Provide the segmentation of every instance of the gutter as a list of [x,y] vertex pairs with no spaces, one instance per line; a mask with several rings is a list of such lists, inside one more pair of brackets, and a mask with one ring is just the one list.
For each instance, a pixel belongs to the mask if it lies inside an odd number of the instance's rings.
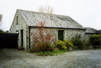
[[99,34],[97,33],[84,33],[87,34]]
[[[48,28],[59,29],[68,29],[79,30],[87,30],[84,28],[70,28],[58,27],[45,27],[43,28]],[[42,28],[40,26],[36,27],[37,26],[30,26],[28,27],[37,28]]]

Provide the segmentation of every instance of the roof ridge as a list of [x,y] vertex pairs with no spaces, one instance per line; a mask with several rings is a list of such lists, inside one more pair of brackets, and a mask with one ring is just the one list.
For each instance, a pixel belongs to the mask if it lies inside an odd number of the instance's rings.
[[[31,25],[34,24],[34,25],[37,24],[39,21],[45,20],[46,22],[48,22],[47,26],[53,26],[56,27],[57,26],[57,27],[84,27],[74,20],[75,20],[68,16],[64,16],[64,15],[57,15],[57,14],[48,14],[49,13],[35,12],[35,11],[28,11],[28,10],[17,9],[17,11],[18,13],[21,13],[22,17],[25,19],[26,22],[29,26]],[[36,14],[38,14],[37,16]],[[43,19],[42,17],[44,17]],[[55,23],[56,21],[57,23]],[[32,17],[35,17],[35,18]],[[31,23],[34,22],[34,23]],[[36,15],[36,16],[35,15]],[[52,16],[52,17],[51,17]],[[30,17],[31,17],[31,18]],[[37,18],[36,17],[37,17]],[[39,18],[38,18],[39,17]],[[35,19],[36,18],[36,19]],[[47,18],[47,19],[46,19]]]
[[64,15],[56,14],[52,14],[46,13],[35,11],[25,10],[21,9],[17,9],[17,11],[24,11],[29,12],[38,13],[50,15],[61,16],[70,17],[70,18],[72,17]]

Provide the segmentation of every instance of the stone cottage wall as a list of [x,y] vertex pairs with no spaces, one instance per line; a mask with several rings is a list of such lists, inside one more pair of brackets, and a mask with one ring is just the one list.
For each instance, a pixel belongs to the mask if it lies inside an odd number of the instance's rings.
[[77,35],[80,36],[80,37],[83,41],[85,33],[85,30],[72,29],[65,29],[64,37],[65,35],[64,39],[66,40],[71,39],[77,36]]
[[94,34],[89,34],[85,33],[85,37],[84,35],[85,39],[85,42],[84,40],[85,45],[91,44],[90,43],[90,39],[91,35],[92,35]]
[[[76,35],[80,35],[82,40],[86,38],[84,37],[85,35],[85,30],[72,29],[59,29],[53,28],[52,30],[54,31],[54,35],[56,38],[57,40],[58,38],[58,30],[64,30],[64,40],[67,40],[72,38],[76,36]],[[32,34],[30,34],[30,42],[31,48],[34,44],[33,41]],[[31,28],[30,33],[34,32],[32,31],[37,32],[37,28]],[[51,29],[49,28],[48,28],[46,29]]]
[[[30,31],[30,43],[31,49],[34,45],[32,35],[33,31],[34,32],[38,33],[38,29],[36,28],[31,28]],[[58,34],[56,29],[52,29],[52,31],[54,35],[55,38],[58,38]],[[50,30],[50,28],[46,29],[49,30]]]

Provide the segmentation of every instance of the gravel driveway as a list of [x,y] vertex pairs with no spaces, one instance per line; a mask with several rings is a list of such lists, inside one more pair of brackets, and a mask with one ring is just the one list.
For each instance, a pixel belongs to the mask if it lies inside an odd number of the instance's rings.
[[67,52],[62,55],[54,56],[37,56],[33,53],[29,53],[22,51],[20,51],[16,49],[1,49],[0,52],[0,68],[101,68],[101,56],[100,58],[101,54],[101,50],[100,49],[98,50],[89,50],[75,51]]

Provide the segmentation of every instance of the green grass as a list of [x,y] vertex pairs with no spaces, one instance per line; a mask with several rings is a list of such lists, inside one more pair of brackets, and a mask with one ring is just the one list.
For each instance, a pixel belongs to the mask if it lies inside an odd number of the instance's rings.
[[50,56],[62,54],[65,52],[67,52],[67,50],[53,50],[55,51],[51,51],[39,52],[36,54],[39,56]]

